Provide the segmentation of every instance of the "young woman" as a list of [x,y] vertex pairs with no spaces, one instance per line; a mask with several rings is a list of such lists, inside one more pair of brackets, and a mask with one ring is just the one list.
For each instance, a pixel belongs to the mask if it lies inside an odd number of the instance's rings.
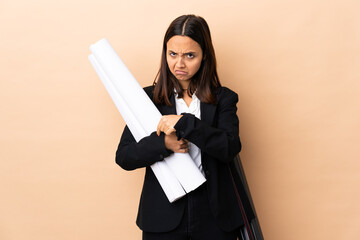
[[[163,116],[158,125],[157,130],[137,143],[126,126],[116,153],[116,161],[124,170],[131,170],[146,167],[146,171],[137,220],[137,224],[143,231],[143,240],[176,240],[181,239],[204,240],[235,240],[239,229],[244,223],[228,165],[241,150],[241,144],[239,138],[239,121],[236,113],[238,98],[236,93],[225,87],[221,87],[217,73],[215,55],[211,39],[209,27],[203,18],[192,15],[184,15],[175,19],[168,28],[164,38],[161,65],[159,72],[153,86],[145,88],[146,92],[153,101]],[[202,186],[173,203],[169,202],[150,167],[154,163],[161,160],[175,152],[188,152],[207,180]]]

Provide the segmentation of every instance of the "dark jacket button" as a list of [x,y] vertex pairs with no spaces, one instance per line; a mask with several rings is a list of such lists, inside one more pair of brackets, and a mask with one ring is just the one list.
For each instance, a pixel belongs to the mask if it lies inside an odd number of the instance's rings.
[[160,158],[161,159],[165,158],[164,157],[161,153]]
[[210,174],[210,173],[207,169],[205,172],[206,177],[207,176],[211,175]]

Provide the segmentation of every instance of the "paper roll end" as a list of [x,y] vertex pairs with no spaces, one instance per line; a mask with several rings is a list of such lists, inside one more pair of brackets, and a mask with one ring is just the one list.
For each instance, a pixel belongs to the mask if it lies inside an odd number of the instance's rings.
[[103,38],[93,44],[90,45],[89,49],[92,50],[92,48],[96,45],[103,44],[104,43],[109,44],[109,41],[105,38]]

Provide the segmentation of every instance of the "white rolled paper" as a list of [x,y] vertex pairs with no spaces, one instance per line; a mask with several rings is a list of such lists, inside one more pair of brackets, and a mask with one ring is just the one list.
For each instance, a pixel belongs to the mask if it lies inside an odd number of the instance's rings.
[[[103,39],[90,46],[91,53],[89,59],[122,116],[128,126],[136,141],[138,141],[156,131],[157,125],[161,117],[161,114],[119,57],[106,39]],[[161,186],[170,202],[173,202],[195,189],[205,182],[206,180],[188,153],[175,153],[161,161],[154,163],[151,167]]]

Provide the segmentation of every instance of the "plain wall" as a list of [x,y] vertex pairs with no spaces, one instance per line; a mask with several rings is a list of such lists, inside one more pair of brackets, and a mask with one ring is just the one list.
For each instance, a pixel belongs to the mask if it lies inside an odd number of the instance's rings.
[[266,240],[339,239],[360,239],[360,133],[360,31],[359,2],[355,0],[304,0],[241,1],[185,0],[181,1],[67,0],[0,0],[0,192],[0,240],[74,239],[78,240],[117,239],[140,239],[141,233],[135,223],[144,170],[126,172],[115,164],[114,156],[124,125],[123,120],[88,60],[89,46],[105,36],[143,87],[151,85],[159,66],[163,35],[171,21],[181,14],[194,13],[204,17],[210,26],[217,57],[221,83],[239,93],[238,115],[240,119],[240,135],[243,145],[241,156],[264,235]]

